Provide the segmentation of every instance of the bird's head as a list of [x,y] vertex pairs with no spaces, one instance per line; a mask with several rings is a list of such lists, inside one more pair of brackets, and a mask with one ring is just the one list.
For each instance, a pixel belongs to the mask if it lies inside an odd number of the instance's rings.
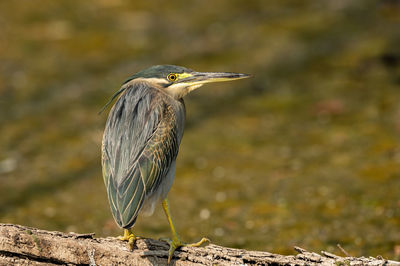
[[245,74],[221,72],[197,72],[184,67],[172,65],[156,65],[141,71],[129,78],[124,84],[137,80],[145,81],[155,86],[160,88],[173,97],[177,99],[181,98],[193,90],[200,87],[206,83],[227,81],[240,79],[249,77],[250,75]]
[[109,101],[103,108],[100,113],[120,94],[133,82],[146,82],[157,88],[162,90],[171,96],[176,99],[180,99],[190,92],[206,83],[228,81],[246,78],[250,77],[250,75],[246,74],[223,72],[198,72],[184,67],[172,65],[156,65],[143,70],[135,74],[125,81],[121,89],[114,94]]

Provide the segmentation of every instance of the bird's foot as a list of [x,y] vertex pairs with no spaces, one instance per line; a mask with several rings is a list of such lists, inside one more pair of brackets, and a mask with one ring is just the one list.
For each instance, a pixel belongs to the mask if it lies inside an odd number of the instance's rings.
[[124,229],[124,234],[123,236],[119,236],[118,239],[122,241],[127,241],[129,245],[129,248],[132,252],[135,241],[139,238],[135,236],[130,229]]
[[203,238],[199,241],[198,242],[189,244],[184,242],[179,239],[179,237],[175,237],[177,238],[173,238],[173,240],[166,238],[161,238],[160,240],[167,242],[170,246],[168,258],[168,264],[169,264],[173,256],[175,250],[181,247],[198,247],[205,243],[210,243],[211,241],[207,238]]

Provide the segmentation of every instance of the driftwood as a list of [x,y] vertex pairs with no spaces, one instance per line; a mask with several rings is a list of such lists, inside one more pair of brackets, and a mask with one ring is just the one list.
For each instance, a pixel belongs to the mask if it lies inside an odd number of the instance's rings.
[[[80,234],[41,230],[13,224],[0,224],[0,265],[124,265],[166,265],[168,245],[164,242],[151,239],[138,239],[133,251],[128,251],[127,244],[114,238],[94,238],[94,234]],[[171,265],[289,265],[312,265],[316,264],[327,265],[400,265],[400,262],[386,260],[382,258],[342,257],[327,252],[315,253],[296,247],[295,250],[300,254],[287,256],[265,252],[228,248],[211,244],[205,247],[195,248],[184,247],[175,252]]]

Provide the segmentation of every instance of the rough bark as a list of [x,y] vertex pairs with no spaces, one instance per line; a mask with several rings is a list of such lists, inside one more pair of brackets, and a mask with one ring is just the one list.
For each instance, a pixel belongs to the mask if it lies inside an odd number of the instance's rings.
[[[105,265],[166,265],[168,245],[164,242],[151,239],[137,239],[133,252],[128,250],[127,244],[114,238],[94,238],[94,234],[80,234],[41,230],[13,224],[0,224],[0,265]],[[195,248],[184,247],[175,252],[171,265],[311,265],[315,264],[328,265],[400,265],[400,262],[386,260],[382,258],[342,257],[326,252],[319,254],[296,247],[297,255],[286,256],[267,252],[251,251],[229,248],[211,244],[205,247]]]

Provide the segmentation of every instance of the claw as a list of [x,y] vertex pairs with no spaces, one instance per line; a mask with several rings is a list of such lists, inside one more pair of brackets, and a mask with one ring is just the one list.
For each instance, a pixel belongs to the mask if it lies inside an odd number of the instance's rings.
[[181,241],[179,236],[176,231],[170,214],[169,207],[169,203],[168,198],[165,198],[162,202],[162,204],[163,208],[168,220],[173,236],[173,240],[167,239],[165,238],[160,240],[166,241],[170,246],[168,260],[168,264],[169,264],[173,256],[175,250],[180,247],[184,246],[193,247],[198,247],[204,243],[206,242],[210,242],[210,240],[206,238],[202,238],[199,242],[191,244],[188,244]]
[[168,255],[168,264],[169,264],[173,256],[175,250],[179,248],[180,247],[198,247],[207,242],[209,243],[211,241],[207,238],[203,238],[199,241],[195,243],[189,244],[186,243],[182,241],[178,238],[174,238],[173,240],[166,238],[160,238],[161,241],[163,241],[167,242],[170,246],[169,252]]
[[211,243],[210,239],[206,238],[203,237],[201,240],[195,243],[190,244],[186,244],[185,246],[192,247],[198,247],[205,243],[209,244],[210,243]]
[[137,238],[131,231],[130,229],[124,229],[124,234],[123,236],[119,236],[118,239],[124,241],[128,241],[129,247],[132,252],[133,248],[135,242]]

